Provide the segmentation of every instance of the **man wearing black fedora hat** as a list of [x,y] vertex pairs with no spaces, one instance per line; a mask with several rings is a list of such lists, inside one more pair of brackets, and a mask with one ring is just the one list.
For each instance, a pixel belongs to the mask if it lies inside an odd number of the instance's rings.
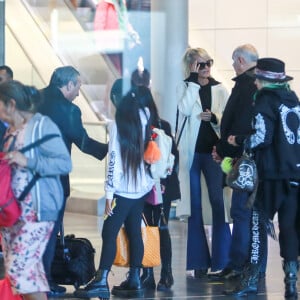
[[[256,235],[252,229],[252,240],[250,252],[250,261],[238,285],[233,289],[224,291],[225,293],[240,296],[257,292],[259,266],[261,262],[259,253],[260,247],[255,247],[260,244],[266,228],[270,228],[269,220],[273,220],[275,214],[278,212],[280,256],[284,259],[282,264],[285,275],[284,281],[285,285],[285,299],[298,299],[296,286],[298,267],[299,269],[298,258],[299,240],[297,232],[297,212],[299,211],[300,185],[300,106],[297,95],[290,88],[288,81],[294,79],[285,73],[285,63],[277,58],[263,58],[258,60],[254,73],[255,81],[258,91],[254,97],[255,102],[253,124],[254,133],[245,140],[253,152],[257,167],[259,178],[258,188],[254,205],[257,214],[252,226],[256,225]],[[235,146],[241,142],[236,136],[229,136],[228,142]]]
[[259,80],[257,80],[256,85],[261,81],[263,82],[266,81],[268,86],[270,82],[279,83],[284,83],[293,79],[294,78],[285,74],[285,66],[284,62],[278,59],[274,58],[262,58],[257,61],[256,69],[255,67],[254,77]]

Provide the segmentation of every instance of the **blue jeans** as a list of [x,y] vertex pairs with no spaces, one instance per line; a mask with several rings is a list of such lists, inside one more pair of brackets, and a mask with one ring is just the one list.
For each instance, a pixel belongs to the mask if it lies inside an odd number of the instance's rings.
[[249,258],[250,242],[250,230],[251,222],[252,210],[246,207],[246,205],[249,195],[247,192],[233,190],[232,196],[231,211],[231,217],[233,221],[232,234],[232,241],[230,249],[230,259],[228,267],[235,270],[241,271],[246,262],[248,262]]
[[[222,181],[223,175],[219,165],[213,161],[211,154],[207,153],[195,153],[190,173],[191,203],[191,215],[188,220],[187,255],[187,270],[200,269],[206,269],[211,268],[211,272],[223,269],[227,265],[229,258],[229,250],[231,242],[231,236],[229,224],[225,222]],[[209,198],[212,209],[212,218],[213,222],[212,231],[212,250],[210,255],[203,222],[202,210],[201,187],[201,170],[205,178],[208,190]]]

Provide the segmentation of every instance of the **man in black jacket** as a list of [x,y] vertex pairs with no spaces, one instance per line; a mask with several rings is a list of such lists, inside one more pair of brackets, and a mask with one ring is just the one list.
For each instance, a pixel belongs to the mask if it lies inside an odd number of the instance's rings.
[[[71,148],[73,143],[83,152],[93,156],[100,160],[104,159],[108,150],[108,145],[99,142],[89,137],[82,123],[80,108],[72,102],[79,95],[79,91],[81,84],[80,73],[74,68],[70,66],[64,66],[56,69],[53,73],[49,85],[41,91],[43,98],[43,102],[39,109],[39,112],[50,117],[56,124],[60,130],[65,143],[71,154]],[[51,266],[54,256],[56,240],[63,218],[67,198],[70,194],[69,175],[61,176],[61,180],[63,187],[65,200],[64,204],[49,241],[43,258],[46,275],[50,286],[51,294],[60,294],[66,292],[65,288],[54,283],[51,277]]]
[[[242,137],[251,134],[252,130],[251,123],[253,111],[253,97],[257,89],[254,83],[253,75],[258,57],[257,51],[251,44],[248,44],[237,47],[234,51],[232,56],[233,62],[233,66],[237,76],[233,80],[235,83],[223,113],[221,124],[221,137],[213,152],[213,156],[216,161],[220,161],[226,156],[234,158],[240,157],[243,152],[243,146],[236,147],[229,144],[227,141],[228,136],[233,135],[237,135]],[[231,208],[231,218],[233,219],[232,240],[229,257],[229,262],[226,268],[216,274],[212,275],[212,279],[229,279],[240,275],[249,257],[250,235],[250,223],[252,210],[246,207],[249,196],[247,192],[233,190]]]

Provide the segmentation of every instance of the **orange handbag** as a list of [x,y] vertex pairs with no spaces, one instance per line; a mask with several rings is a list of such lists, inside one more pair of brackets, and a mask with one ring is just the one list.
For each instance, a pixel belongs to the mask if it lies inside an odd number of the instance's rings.
[[[143,220],[141,229],[142,233],[142,237],[144,245],[144,256],[142,262],[142,267],[152,267],[161,265],[160,250],[160,243],[159,226],[149,226],[146,221],[145,217],[143,215]],[[124,227],[121,227],[116,240],[116,254],[115,259],[113,264],[117,266],[125,267],[129,267],[129,261],[130,255],[129,243],[126,231]]]

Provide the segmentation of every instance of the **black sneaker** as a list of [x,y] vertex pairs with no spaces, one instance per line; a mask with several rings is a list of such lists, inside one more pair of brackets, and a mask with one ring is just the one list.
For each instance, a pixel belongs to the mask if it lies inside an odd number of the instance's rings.
[[225,267],[223,270],[215,273],[208,274],[209,279],[219,281],[224,280],[226,277],[227,276],[231,273],[232,273],[233,270],[231,268]]
[[207,278],[207,275],[208,269],[195,269],[194,272],[194,278],[202,278],[200,279],[204,278]]
[[66,288],[57,284],[53,282],[51,282],[50,284],[49,282],[50,292],[47,293],[49,297],[55,297],[63,295],[65,292],[66,294]]

